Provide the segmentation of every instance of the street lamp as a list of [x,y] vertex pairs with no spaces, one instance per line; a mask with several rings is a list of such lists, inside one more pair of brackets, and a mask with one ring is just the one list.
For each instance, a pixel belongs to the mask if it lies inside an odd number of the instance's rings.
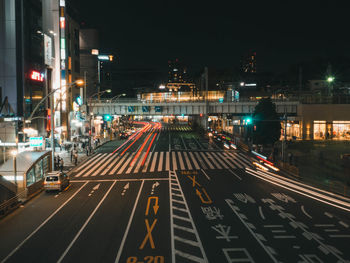
[[68,87],[69,88],[75,85],[81,86],[84,85],[84,81],[79,79],[71,83],[66,84],[59,87],[53,90],[49,93],[38,103],[29,117],[25,122],[26,123],[31,123],[33,116],[38,109],[40,105],[50,97],[50,104],[51,113],[50,111],[51,119],[51,147],[52,157],[51,155],[52,160],[51,161],[53,171],[54,169],[54,154],[55,150],[54,143],[54,113],[55,109],[54,104],[54,93],[64,87]]
[[17,150],[13,150],[12,149],[11,154],[13,157],[13,164],[14,176],[14,180],[16,187],[16,193],[17,191],[18,186],[17,183],[17,172],[16,157],[18,152]]

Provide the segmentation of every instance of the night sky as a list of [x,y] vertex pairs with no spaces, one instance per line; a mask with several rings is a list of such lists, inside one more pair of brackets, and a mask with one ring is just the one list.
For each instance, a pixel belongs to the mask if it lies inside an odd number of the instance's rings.
[[336,1],[328,1],[327,5],[320,1],[286,1],[195,1],[191,0],[183,1],[152,1],[70,0],[77,5],[85,24],[100,29],[101,46],[104,50],[114,52],[121,68],[135,68],[166,69],[168,59],[178,58],[190,68],[199,69],[205,66],[218,68],[237,67],[241,57],[251,49],[257,50],[258,71],[280,71],[295,63],[315,57],[350,56],[349,19],[349,9]]

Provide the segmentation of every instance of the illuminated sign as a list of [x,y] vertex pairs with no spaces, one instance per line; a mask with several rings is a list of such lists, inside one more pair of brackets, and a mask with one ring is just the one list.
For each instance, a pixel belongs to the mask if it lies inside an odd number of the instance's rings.
[[41,72],[35,71],[33,70],[30,75],[30,77],[32,80],[36,80],[37,81],[43,82],[44,78],[44,74],[40,73]]
[[33,147],[41,147],[43,144],[43,137],[30,137],[29,140],[30,146]]
[[110,59],[108,55],[98,55],[98,59],[101,60],[105,61],[109,61]]
[[91,52],[92,55],[99,55],[99,50],[97,49],[92,49]]

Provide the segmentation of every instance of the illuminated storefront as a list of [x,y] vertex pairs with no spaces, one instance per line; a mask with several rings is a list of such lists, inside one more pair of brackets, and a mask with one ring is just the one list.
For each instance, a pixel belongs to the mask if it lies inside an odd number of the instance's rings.
[[313,136],[314,140],[321,140],[326,139],[327,134],[326,133],[326,121],[316,120],[313,123]]
[[350,121],[333,121],[333,128],[332,139],[339,140],[350,140]]

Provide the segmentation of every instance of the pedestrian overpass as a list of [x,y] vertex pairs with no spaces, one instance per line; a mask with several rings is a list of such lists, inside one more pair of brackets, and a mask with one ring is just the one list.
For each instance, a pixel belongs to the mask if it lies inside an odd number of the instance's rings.
[[[166,116],[196,115],[207,114],[211,115],[230,114],[240,116],[248,115],[253,113],[258,101],[254,102],[250,101],[246,102],[211,102],[199,101],[177,102],[152,102],[136,100],[121,100],[114,102],[110,102],[107,100],[97,100],[89,102],[89,112],[95,115],[102,115],[106,114],[117,115],[125,115]],[[276,102],[275,101],[277,113],[281,115],[296,116],[298,111],[299,102],[295,101],[280,101]]]

